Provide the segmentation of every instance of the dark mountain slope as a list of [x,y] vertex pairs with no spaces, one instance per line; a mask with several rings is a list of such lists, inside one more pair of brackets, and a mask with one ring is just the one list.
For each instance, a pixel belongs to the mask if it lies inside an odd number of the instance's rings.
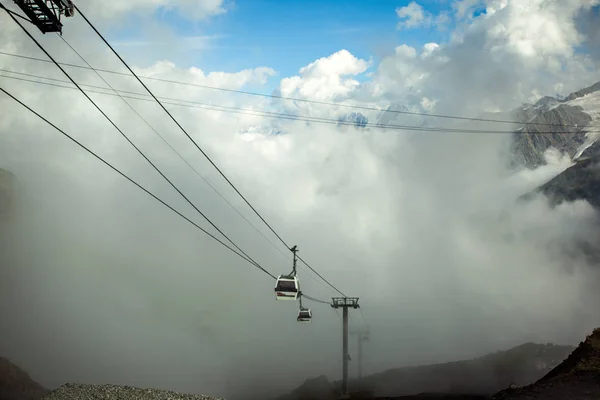
[[593,333],[586,338],[568,358],[535,383],[526,387],[505,390],[495,395],[493,400],[517,400],[534,399],[561,400],[565,399],[576,400],[600,399],[600,329],[596,329]]
[[570,202],[581,199],[587,201],[596,208],[600,208],[600,159],[587,158],[581,160],[539,188],[538,191],[544,193],[550,200],[553,205],[557,205],[565,201]]
[[570,101],[584,96],[590,94],[594,92],[600,91],[600,81],[590,86],[573,93],[572,93],[566,97],[563,101]]
[[48,392],[48,390],[36,382],[31,379],[29,375],[7,359],[0,357],[0,400],[38,400]]

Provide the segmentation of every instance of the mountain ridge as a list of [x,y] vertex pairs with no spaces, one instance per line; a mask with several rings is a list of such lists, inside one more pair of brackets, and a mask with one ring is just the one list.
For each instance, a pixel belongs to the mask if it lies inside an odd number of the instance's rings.
[[562,399],[577,400],[600,399],[600,328],[596,328],[564,361],[554,368],[544,376],[534,383],[523,387],[507,389],[496,394],[491,398],[495,400],[529,400],[534,399],[557,400]]
[[[566,358],[576,347],[547,344],[526,343],[506,350],[499,351],[472,359],[438,364],[396,368],[370,375],[360,380],[350,379],[348,385],[351,392],[362,392],[365,398],[377,397],[379,398],[423,395],[428,392],[445,393],[449,395],[461,395],[468,393],[478,396],[490,396],[512,384],[522,385],[536,381]],[[331,382],[324,376],[306,380],[302,385],[286,395],[279,396],[275,400],[336,399],[341,385],[340,381]]]

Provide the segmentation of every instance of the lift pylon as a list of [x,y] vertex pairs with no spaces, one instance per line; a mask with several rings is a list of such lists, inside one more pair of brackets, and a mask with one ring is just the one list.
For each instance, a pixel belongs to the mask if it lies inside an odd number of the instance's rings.
[[350,330],[349,334],[357,336],[358,346],[358,377],[359,379],[363,378],[363,342],[369,340],[369,330],[368,326],[364,327],[356,328]]
[[71,0],[13,0],[17,5],[26,15],[31,23],[35,25],[43,34],[56,32],[62,34],[62,27],[61,16],[72,17],[75,12],[75,8]]
[[343,308],[343,369],[342,392],[342,399],[348,399],[348,363],[349,359],[348,348],[348,309],[350,308],[359,309],[358,298],[341,297],[332,298],[331,308]]

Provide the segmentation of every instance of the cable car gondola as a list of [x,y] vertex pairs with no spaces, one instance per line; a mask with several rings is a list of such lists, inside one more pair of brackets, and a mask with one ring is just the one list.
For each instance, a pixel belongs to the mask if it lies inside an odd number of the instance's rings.
[[312,314],[310,309],[305,309],[303,308],[299,310],[297,320],[299,322],[309,323],[312,322]]
[[297,258],[296,254],[297,250],[297,246],[294,246],[290,249],[293,253],[293,268],[291,273],[287,275],[279,275],[277,279],[276,285],[274,289],[276,296],[276,300],[295,300],[299,298],[300,294],[300,287],[298,278],[296,276],[296,264]]
[[280,275],[277,279],[276,285],[274,289],[276,296],[276,300],[296,300],[298,297],[300,289],[299,284],[297,277],[289,275]]

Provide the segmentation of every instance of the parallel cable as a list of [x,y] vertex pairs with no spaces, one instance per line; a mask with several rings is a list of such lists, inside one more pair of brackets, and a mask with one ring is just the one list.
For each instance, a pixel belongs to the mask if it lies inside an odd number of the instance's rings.
[[341,322],[342,321],[343,323],[343,318],[340,314],[337,308],[333,308],[333,309],[338,316]]
[[66,137],[117,173],[163,205],[220,244],[241,258],[276,280],[275,276],[263,268],[257,265],[240,253],[197,224],[170,205],[145,188],[140,184],[134,180],[84,145],[76,139],[61,129],[27,105],[3,88],[0,86],[0,90],[9,97],[14,100],[29,111],[48,124]]
[[321,300],[317,298],[307,295],[303,293],[302,292],[302,297],[314,302],[318,303],[331,305],[332,303],[327,301]]
[[[81,148],[93,156],[104,164],[140,189],[144,192],[192,225],[245,261],[252,265],[275,280],[278,279],[274,275],[237,251],[187,217],[144,187],[90,149],[60,128],[36,111],[0,86],[0,90],[9,97],[46,123],[52,127]],[[309,300],[325,304],[331,304],[303,293],[302,296]]]
[[299,256],[298,255],[298,259],[305,265],[314,273],[318,276],[324,281],[337,292],[344,297],[348,297],[336,287],[331,283],[328,281],[323,277],[312,267],[305,261]]
[[195,146],[207,159],[213,166],[238,194],[269,228],[287,248],[291,250],[290,246],[281,238],[248,201],[210,158],[194,140],[158,99],[135,73],[104,37],[87,18],[75,4],[74,6],[79,14],[96,33],[101,39],[111,50],[115,55],[146,90],[169,116],[173,121],[184,133]]
[[[44,48],[18,21],[6,7],[0,1],[0,8],[4,9],[13,20],[45,54],[69,79],[76,87],[119,132],[158,173],[199,213],[224,237],[243,254],[243,256],[212,235],[179,212],[107,162],[75,139],[66,133],[2,88],[0,90],[73,141],[151,196],[223,245],[273,278],[277,279],[262,267],[242,250],[209,219],[164,175],[108,116],[87,94],[77,83]],[[191,141],[247,204],[287,248],[292,250],[287,244],[238,190],[202,149],[198,145],[127,64],[80,10],[75,6],[77,10],[91,27],[136,78],[139,82],[179,127]],[[185,161],[181,155],[115,90],[65,39],[61,37],[64,41],[107,85],[116,94],[173,150]],[[333,288],[344,296],[346,296],[325,279],[303,260],[301,261]],[[303,295],[309,300],[325,304],[332,304],[307,295]]]
[[[513,124],[520,123],[516,121],[482,118],[457,116],[438,114],[423,113],[389,109],[374,107],[322,101],[289,97],[271,94],[259,93],[247,91],[216,87],[192,83],[145,76],[140,76],[140,78],[162,82],[202,88],[241,94],[255,96],[307,103],[312,104],[324,105],[363,110],[426,117],[468,121]],[[0,55],[9,56],[43,62],[48,62],[48,60],[17,54],[5,52],[0,52]],[[578,128],[577,124],[559,124],[535,122],[529,122],[526,124],[541,126],[573,127]],[[99,71],[124,76],[131,76],[130,74],[106,69],[94,68]],[[59,63],[62,65],[76,68],[89,69],[88,67],[70,63]]]
[[224,233],[203,213],[170,181],[160,170],[129,138],[87,94],[77,83],[54,59],[46,50],[29,32],[9,11],[0,1],[0,8],[4,9],[11,18],[34,42],[46,55],[49,59],[53,61],[58,68],[62,71],[81,92],[98,110],[118,131],[138,152],[177,192],[201,215],[222,235],[235,247],[258,267],[262,269],[263,268],[240,248]]
[[[72,89],[76,89],[76,88],[54,84],[46,82],[42,82],[25,79],[9,76],[4,75],[0,75],[2,77],[35,83],[58,87],[63,88]],[[306,265],[309,269],[320,277],[326,283],[331,286],[339,293],[343,296],[347,297],[344,293],[340,291],[336,288],[329,282],[325,279],[313,268],[304,260],[300,257],[298,257],[300,261]],[[154,101],[149,99],[143,99],[135,97],[127,96],[119,96],[122,97],[129,98],[139,100],[143,100]],[[108,93],[90,90],[87,90],[90,92],[108,95],[113,95],[112,93]],[[178,106],[188,106],[183,104],[182,104],[163,102],[166,104],[170,104]],[[540,133],[535,134],[544,134],[563,133],[561,132],[544,132]],[[200,107],[198,108],[210,109],[220,111],[224,111],[218,109],[206,107]],[[492,131],[476,131],[482,133],[499,133]],[[599,132],[599,131],[585,131],[590,133]],[[504,133],[509,133],[513,134],[515,132],[501,132]],[[47,79],[53,79],[51,78],[44,78]]]
[[85,58],[62,36],[58,35],[68,47],[87,65],[94,71],[97,75],[112,91],[118,95],[121,99],[156,135],[185,163],[219,196],[241,217],[257,232],[269,243],[284,256],[286,255],[255,226],[234,206],[195,168],[146,120],[132,105],[115,90],[112,86],[99,72],[92,68]]
[[[111,50],[129,71],[138,81],[163,109],[188,138],[205,157],[246,203],[265,224],[282,243],[291,251],[291,248],[251,204],[210,158],[193,139],[176,119],[172,115],[160,101],[135,73],[131,68],[115,50],[105,38],[87,18],[75,4],[74,6],[79,14],[96,33],[101,39]],[[319,275],[321,278],[337,291],[340,291],[328,281]],[[310,266],[308,267],[314,271]]]
[[[249,109],[238,107],[212,104],[194,101],[161,96],[157,96],[157,98],[192,104],[183,104],[170,101],[163,101],[162,103],[176,106],[216,111],[228,113],[250,115],[276,119],[311,122],[333,125],[355,126],[355,122],[347,121],[340,121],[332,118],[305,116],[300,116],[293,114]],[[468,129],[441,127],[427,127],[410,125],[380,124],[367,123],[365,127],[381,129],[424,132],[491,134],[501,134],[516,135],[523,134],[516,130],[512,131],[501,130]],[[154,100],[142,93],[130,91],[112,89],[117,92],[133,94],[137,96],[147,96],[143,98],[88,89],[88,92],[144,101],[154,102]],[[589,128],[599,128],[595,125],[578,126],[578,131],[571,131],[563,132],[559,131],[529,132],[531,134],[537,135],[562,134],[576,134],[584,131],[592,133],[600,131],[589,130]],[[14,74],[65,83],[71,83],[68,81],[0,68],[0,72],[6,72]],[[65,86],[0,74],[0,77],[34,83],[70,89],[78,89],[75,87]],[[109,90],[103,86],[80,84],[81,87],[88,87]]]
[[[147,194],[182,218],[193,226],[198,229],[245,261],[254,266],[275,280],[278,278],[257,264],[234,249],[187,217],[134,180],[90,149],[60,128],[36,111],[31,108],[6,90],[0,86],[0,90],[9,97],[42,120],[97,159]],[[303,293],[302,296],[309,300],[325,304],[330,304],[330,303],[313,297]]]
[[[90,149],[60,128],[36,111],[31,108],[9,92],[0,86],[0,90],[9,97],[56,130],[107,166],[157,201],[169,209],[195,227],[242,259],[266,274],[275,280],[278,278],[248,258],[237,251],[209,232],[187,217],[144,187]],[[325,304],[331,304],[327,302],[302,293],[302,296],[309,300]]]

